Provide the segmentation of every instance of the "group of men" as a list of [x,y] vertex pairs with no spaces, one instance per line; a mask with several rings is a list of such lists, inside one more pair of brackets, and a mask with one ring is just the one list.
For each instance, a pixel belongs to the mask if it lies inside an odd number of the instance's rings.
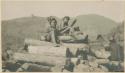
[[[63,24],[60,24],[63,26],[59,26],[57,23],[56,17],[55,19],[53,16],[51,16],[47,18],[48,22],[49,22],[49,26],[46,31],[47,34],[45,36],[45,40],[49,42],[56,43],[54,44],[59,44],[60,42],[58,36],[62,34],[61,33],[60,34],[61,30],[65,30],[67,27],[68,29],[70,17],[66,16],[63,18]],[[69,34],[70,31],[68,30],[64,33],[62,33],[64,34],[62,35]]]
[[[46,32],[47,34],[45,36],[45,40],[53,43],[59,44],[60,42],[58,36],[61,35],[67,35],[71,34],[71,31],[69,23],[70,17],[69,16],[65,16],[62,21],[62,24],[59,24],[58,26],[56,18],[52,16],[48,17],[47,19],[49,23],[49,26],[46,31],[48,32]],[[73,23],[71,24],[76,24],[74,23]],[[75,19],[75,21],[76,21],[76,20]]]
[[[62,20],[62,23],[60,24],[58,24],[56,18],[52,16],[48,17],[47,19],[49,23],[49,26],[46,31],[48,32],[46,32],[47,34],[45,36],[45,40],[53,43],[58,44],[60,43],[59,37],[57,36],[69,36],[73,39],[75,39],[75,42],[79,42],[83,41],[82,42],[86,40],[84,38],[86,37],[87,40],[88,38],[88,36],[84,36],[82,32],[80,30],[79,26],[74,26],[77,20],[76,19],[71,20],[70,18],[69,16],[65,16]],[[71,21],[70,23],[70,19]]]

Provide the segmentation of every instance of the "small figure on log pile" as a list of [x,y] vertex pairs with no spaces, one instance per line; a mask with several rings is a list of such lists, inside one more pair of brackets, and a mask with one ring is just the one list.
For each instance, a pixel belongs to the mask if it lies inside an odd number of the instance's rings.
[[62,68],[62,72],[65,70],[67,70],[71,72],[73,72],[74,68],[74,63],[71,62],[71,58],[67,58],[66,61],[65,66],[64,64],[64,68]]

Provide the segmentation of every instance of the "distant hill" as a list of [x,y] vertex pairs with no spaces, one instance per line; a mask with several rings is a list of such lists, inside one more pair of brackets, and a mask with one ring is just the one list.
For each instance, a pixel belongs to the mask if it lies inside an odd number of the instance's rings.
[[[23,44],[24,38],[32,38],[39,39],[41,34],[45,32],[46,28],[45,28],[48,23],[47,18],[45,17],[32,16],[30,17],[24,17],[15,19],[7,20],[3,20],[2,23],[2,47],[5,48],[8,46],[11,46],[13,49],[21,47]],[[96,36],[98,34],[106,34],[110,32],[110,30],[118,25],[119,24],[114,21],[110,19],[103,16],[92,14],[88,14],[90,15],[81,15],[76,17],[77,21],[75,26],[79,26],[82,31],[87,34],[89,34],[90,38],[92,36]],[[60,21],[61,19],[56,17],[57,20],[60,24]]]
[[91,36],[96,36],[98,34],[106,34],[110,32],[112,28],[116,28],[114,27],[119,26],[117,25],[119,24],[114,21],[110,19],[103,16],[101,16],[93,14],[88,14],[90,15],[81,15],[76,17],[78,21],[77,22],[76,24],[79,25],[82,31],[90,35]]

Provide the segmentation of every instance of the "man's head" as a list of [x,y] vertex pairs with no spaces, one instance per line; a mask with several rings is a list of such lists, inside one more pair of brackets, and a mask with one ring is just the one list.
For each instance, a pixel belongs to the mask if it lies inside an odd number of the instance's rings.
[[55,19],[54,16],[50,16],[48,17],[47,18],[47,19],[49,23],[54,19]]
[[69,16],[65,16],[63,19],[64,24],[65,23],[68,23],[70,19],[70,17]]
[[56,28],[57,22],[55,18],[51,20],[50,25],[52,28]]
[[47,18],[48,22],[49,22],[51,27],[54,28],[56,28],[57,22],[54,16],[51,16]]

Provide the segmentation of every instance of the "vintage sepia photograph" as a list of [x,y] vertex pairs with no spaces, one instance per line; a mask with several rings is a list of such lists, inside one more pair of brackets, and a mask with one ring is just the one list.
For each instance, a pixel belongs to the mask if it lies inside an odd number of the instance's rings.
[[2,45],[1,52],[2,72],[124,72],[124,58],[125,60],[124,53],[124,20],[125,14],[124,10],[125,2],[123,1],[40,1],[36,0],[28,1],[2,0],[1,3],[1,47]]

